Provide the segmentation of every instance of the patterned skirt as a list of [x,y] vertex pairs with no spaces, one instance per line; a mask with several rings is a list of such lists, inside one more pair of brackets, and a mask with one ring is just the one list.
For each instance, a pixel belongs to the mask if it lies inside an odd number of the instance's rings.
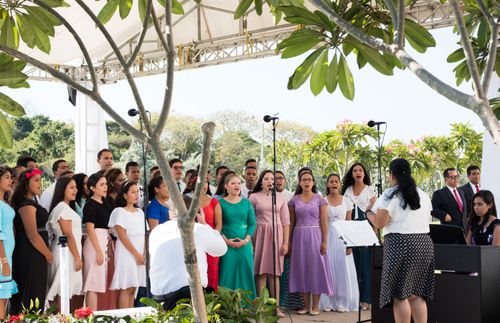
[[384,236],[384,250],[382,276],[380,298],[380,308],[391,305],[394,298],[400,300],[408,299],[412,295],[423,297],[427,301],[433,299],[434,289],[434,247],[431,239],[428,234],[405,234],[391,233]]

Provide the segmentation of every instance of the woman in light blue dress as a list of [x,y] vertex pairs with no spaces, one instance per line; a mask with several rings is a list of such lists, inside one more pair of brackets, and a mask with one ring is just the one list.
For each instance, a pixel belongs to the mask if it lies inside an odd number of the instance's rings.
[[0,286],[0,320],[5,320],[5,308],[7,300],[14,294],[18,292],[16,282],[12,279],[12,255],[14,247],[14,243],[13,220],[16,212],[7,204],[5,199],[6,193],[11,191],[12,187],[12,170],[4,166],[0,166],[0,259],[1,263]]

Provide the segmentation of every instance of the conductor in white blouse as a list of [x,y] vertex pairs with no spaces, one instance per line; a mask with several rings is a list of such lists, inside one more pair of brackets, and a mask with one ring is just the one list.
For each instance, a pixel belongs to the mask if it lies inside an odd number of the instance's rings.
[[366,211],[367,216],[375,228],[384,228],[383,262],[380,299],[380,308],[392,305],[396,323],[410,323],[412,318],[415,323],[426,323],[428,315],[426,301],[432,300],[434,292],[434,250],[432,241],[429,235],[429,222],[432,205],[429,196],[417,187],[412,177],[409,163],[405,159],[399,158],[392,161],[389,166],[389,182],[392,187],[386,190],[373,206],[370,205]]
[[[151,232],[149,239],[149,249],[151,257],[150,279],[151,281],[151,291],[156,301],[163,302],[163,306],[165,310],[172,310],[176,305],[177,301],[181,299],[190,298],[190,292],[188,282],[188,275],[184,261],[183,249],[180,232],[178,226],[177,219],[173,219],[162,224],[157,225]],[[194,224],[194,234],[196,250],[196,255],[199,267],[202,285],[205,288],[208,282],[207,273],[207,262],[206,253],[212,256],[217,257],[223,256],[227,251],[227,246],[223,239],[218,231],[211,228],[206,222],[202,211],[197,214],[197,223]]]

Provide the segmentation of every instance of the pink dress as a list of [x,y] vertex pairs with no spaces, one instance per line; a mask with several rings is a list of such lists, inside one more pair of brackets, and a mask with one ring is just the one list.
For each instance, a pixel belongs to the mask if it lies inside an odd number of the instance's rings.
[[[254,269],[255,275],[269,274],[273,275],[273,255],[272,244],[273,240],[272,219],[272,197],[271,193],[267,194],[261,191],[250,195],[249,199],[255,208],[257,228],[253,237],[254,251]],[[276,275],[280,276],[284,269],[284,256],[280,255],[280,250],[283,243],[283,226],[290,225],[290,219],[288,207],[285,199],[282,194],[277,194],[276,207],[275,227],[276,241],[275,247],[276,265]]]

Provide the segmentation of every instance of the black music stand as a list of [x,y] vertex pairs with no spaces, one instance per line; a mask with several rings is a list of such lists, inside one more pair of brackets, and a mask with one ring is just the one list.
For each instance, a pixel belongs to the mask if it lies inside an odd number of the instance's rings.
[[430,224],[430,232],[429,234],[434,244],[450,244],[467,245],[463,229],[461,227],[452,225],[442,224]]

